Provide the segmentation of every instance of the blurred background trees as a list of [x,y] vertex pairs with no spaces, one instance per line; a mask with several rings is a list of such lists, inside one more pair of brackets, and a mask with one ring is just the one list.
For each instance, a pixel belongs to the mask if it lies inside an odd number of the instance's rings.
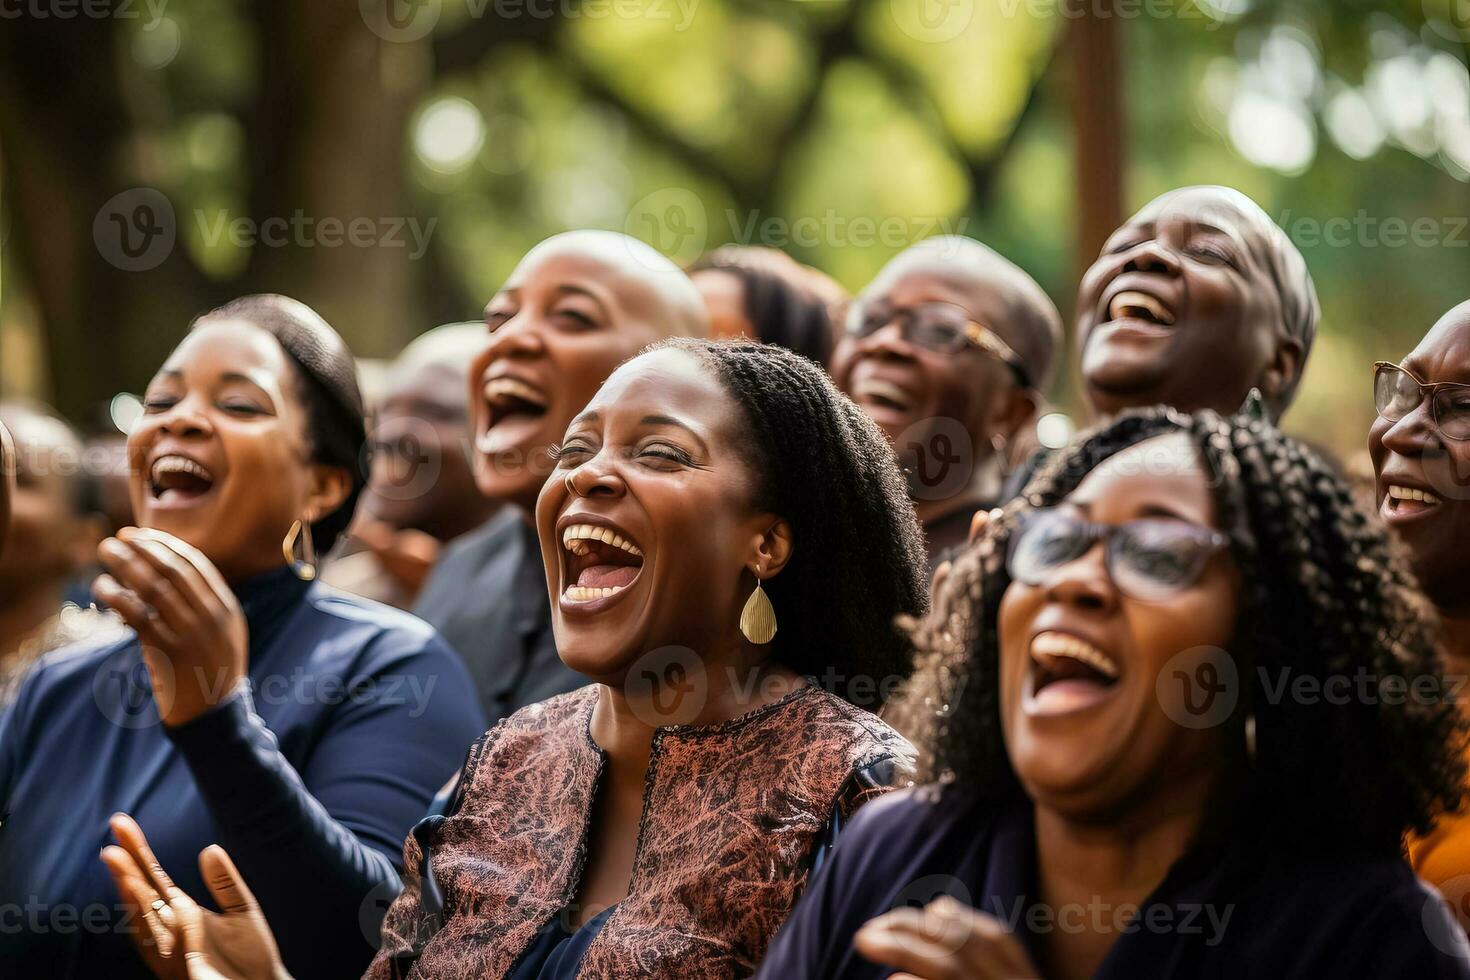
[[[1323,333],[1291,427],[1344,453],[1359,448],[1368,421],[1368,362],[1401,356],[1440,313],[1470,294],[1470,2],[1453,0],[768,0],[6,0],[0,23],[0,393],[51,400],[83,427],[105,429],[114,394],[139,390],[193,315],[244,291],[283,291],[315,305],[364,356],[384,356],[436,323],[474,317],[522,253],[545,235],[575,226],[625,229],[683,261],[726,241],[779,246],[856,290],[901,247],[933,233],[962,233],[985,241],[1029,268],[1068,312],[1080,267],[1111,224],[1166,188],[1188,183],[1231,183],[1258,200],[1303,248],[1325,303]],[[1056,393],[1071,408],[1069,376]]]

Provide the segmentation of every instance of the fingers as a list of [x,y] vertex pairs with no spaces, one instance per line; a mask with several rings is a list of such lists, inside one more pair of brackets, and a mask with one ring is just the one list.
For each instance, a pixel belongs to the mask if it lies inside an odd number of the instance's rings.
[[110,574],[102,574],[94,581],[92,589],[95,599],[119,614],[127,624],[137,632],[145,646],[161,647],[167,649],[177,642],[177,635],[163,621],[157,610],[141,599],[135,591],[125,587]]
[[223,913],[259,913],[258,903],[241,874],[226,851],[218,845],[211,845],[201,852],[199,862],[202,876],[211,894]]
[[228,604],[233,603],[233,592],[216,567],[199,549],[178,537],[156,529],[146,528],[130,528],[119,531],[120,535],[157,542],[186,562],[203,580],[211,592]]
[[944,895],[922,910],[910,908],[899,909],[867,922],[854,937],[854,944],[863,957],[927,980],[993,977],[1017,978],[1037,976],[1023,945],[998,920]]
[[148,531],[142,529],[124,528],[118,532],[118,539],[132,547],[135,553],[157,576],[162,578],[196,618],[208,617],[212,612],[210,600],[214,598],[205,579],[191,563]]
[[977,511],[972,517],[968,539],[971,544],[980,538],[993,517],[997,515],[1000,509],[996,508],[990,511]]
[[952,568],[952,563],[949,561],[943,561],[936,567],[931,580],[931,596],[937,596],[950,575]]
[[109,845],[101,851],[101,858],[107,867],[124,903],[137,906],[146,931],[130,931],[130,937],[145,955],[155,951],[164,956],[170,955],[173,945],[172,935],[159,914],[158,904],[167,909],[166,901],[151,884],[128,852],[116,845]]
[[152,851],[139,825],[127,814],[117,813],[110,819],[110,826],[115,837],[154,890],[166,901],[170,902],[185,897],[183,892],[174,884]]
[[[114,581],[158,615],[148,618],[165,627],[175,636],[197,634],[200,618],[194,607],[164,574],[160,573],[137,544],[110,537],[103,541],[98,550],[99,559]],[[129,625],[137,626],[125,612]]]

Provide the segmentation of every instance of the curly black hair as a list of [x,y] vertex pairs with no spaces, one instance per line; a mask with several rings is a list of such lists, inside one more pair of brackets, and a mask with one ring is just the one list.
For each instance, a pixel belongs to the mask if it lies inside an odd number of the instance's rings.
[[[1214,814],[1301,846],[1337,846],[1396,853],[1406,830],[1426,832],[1437,814],[1458,808],[1464,795],[1466,726],[1451,697],[1399,697],[1384,682],[1438,676],[1436,623],[1397,546],[1354,502],[1348,485],[1312,451],[1263,420],[1159,409],[1127,411],[1050,460],[1019,497],[993,516],[982,536],[955,561],[926,620],[910,624],[918,651],[915,677],[897,705],[896,720],[926,755],[927,778],[968,782],[1001,798],[1018,799],[1021,791],[1004,746],[999,709],[997,613],[1010,581],[1005,562],[1011,536],[1026,511],[1060,504],[1102,461],[1149,438],[1184,433],[1197,448],[1244,584],[1234,653],[1245,683],[1231,724],[1239,747]],[[1282,696],[1279,677],[1314,678],[1324,692],[1329,678],[1368,678],[1367,697],[1302,699]],[[1256,757],[1247,760],[1243,725],[1254,713]]]
[[350,523],[370,469],[364,403],[358,383],[355,362],[343,339],[318,313],[300,301],[277,294],[256,294],[239,297],[194,319],[190,330],[210,321],[237,320],[253,324],[275,337],[297,372],[299,393],[307,409],[309,438],[314,462],[344,469],[350,474],[351,485],[348,495],[337,508],[312,522],[311,531],[318,554],[327,554]]
[[821,684],[856,705],[877,711],[884,693],[911,673],[912,649],[896,617],[923,613],[927,598],[927,569],[922,533],[895,455],[877,425],[835,387],[822,368],[784,348],[751,342],[671,339],[650,347],[688,352],[706,365],[741,408],[750,438],[745,450],[759,479],[756,506],[781,516],[791,524],[794,548],[785,569],[763,583],[780,621],[772,655],[795,671],[816,677]]

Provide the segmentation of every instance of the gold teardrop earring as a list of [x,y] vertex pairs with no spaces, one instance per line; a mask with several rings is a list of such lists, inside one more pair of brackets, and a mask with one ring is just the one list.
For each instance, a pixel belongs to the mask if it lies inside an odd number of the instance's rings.
[[[283,554],[288,565],[296,576],[303,581],[313,581],[317,575],[316,556],[311,530],[310,519],[294,521],[282,544]],[[297,557],[296,550],[298,539],[301,546],[301,556]]]
[[758,570],[756,586],[743,608],[739,623],[742,634],[752,643],[762,645],[770,643],[777,631],[776,615],[768,596],[762,588],[760,574]]

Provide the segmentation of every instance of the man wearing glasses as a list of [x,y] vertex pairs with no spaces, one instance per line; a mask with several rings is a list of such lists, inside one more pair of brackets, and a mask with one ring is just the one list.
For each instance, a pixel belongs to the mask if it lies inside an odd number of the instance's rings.
[[894,257],[850,306],[844,332],[829,367],[836,382],[888,434],[908,475],[911,495],[925,531],[932,566],[946,549],[965,542],[972,515],[999,503],[1006,465],[1018,440],[1028,434],[1049,383],[1054,355],[1062,340],[1058,310],[1038,284],[1021,269],[979,242],[956,236],[942,236],[923,241]]
[[[1382,361],[1374,365],[1374,401],[1378,416],[1369,430],[1368,445],[1375,472],[1378,513],[1408,547],[1420,585],[1436,608],[1442,629],[1443,678],[1429,678],[1437,684],[1434,696],[1455,698],[1466,712],[1470,673],[1470,301],[1448,311],[1399,365]],[[1470,815],[1444,816],[1428,835],[1409,839],[1409,856],[1417,874],[1443,891],[1466,925],[1465,883],[1470,872]]]

